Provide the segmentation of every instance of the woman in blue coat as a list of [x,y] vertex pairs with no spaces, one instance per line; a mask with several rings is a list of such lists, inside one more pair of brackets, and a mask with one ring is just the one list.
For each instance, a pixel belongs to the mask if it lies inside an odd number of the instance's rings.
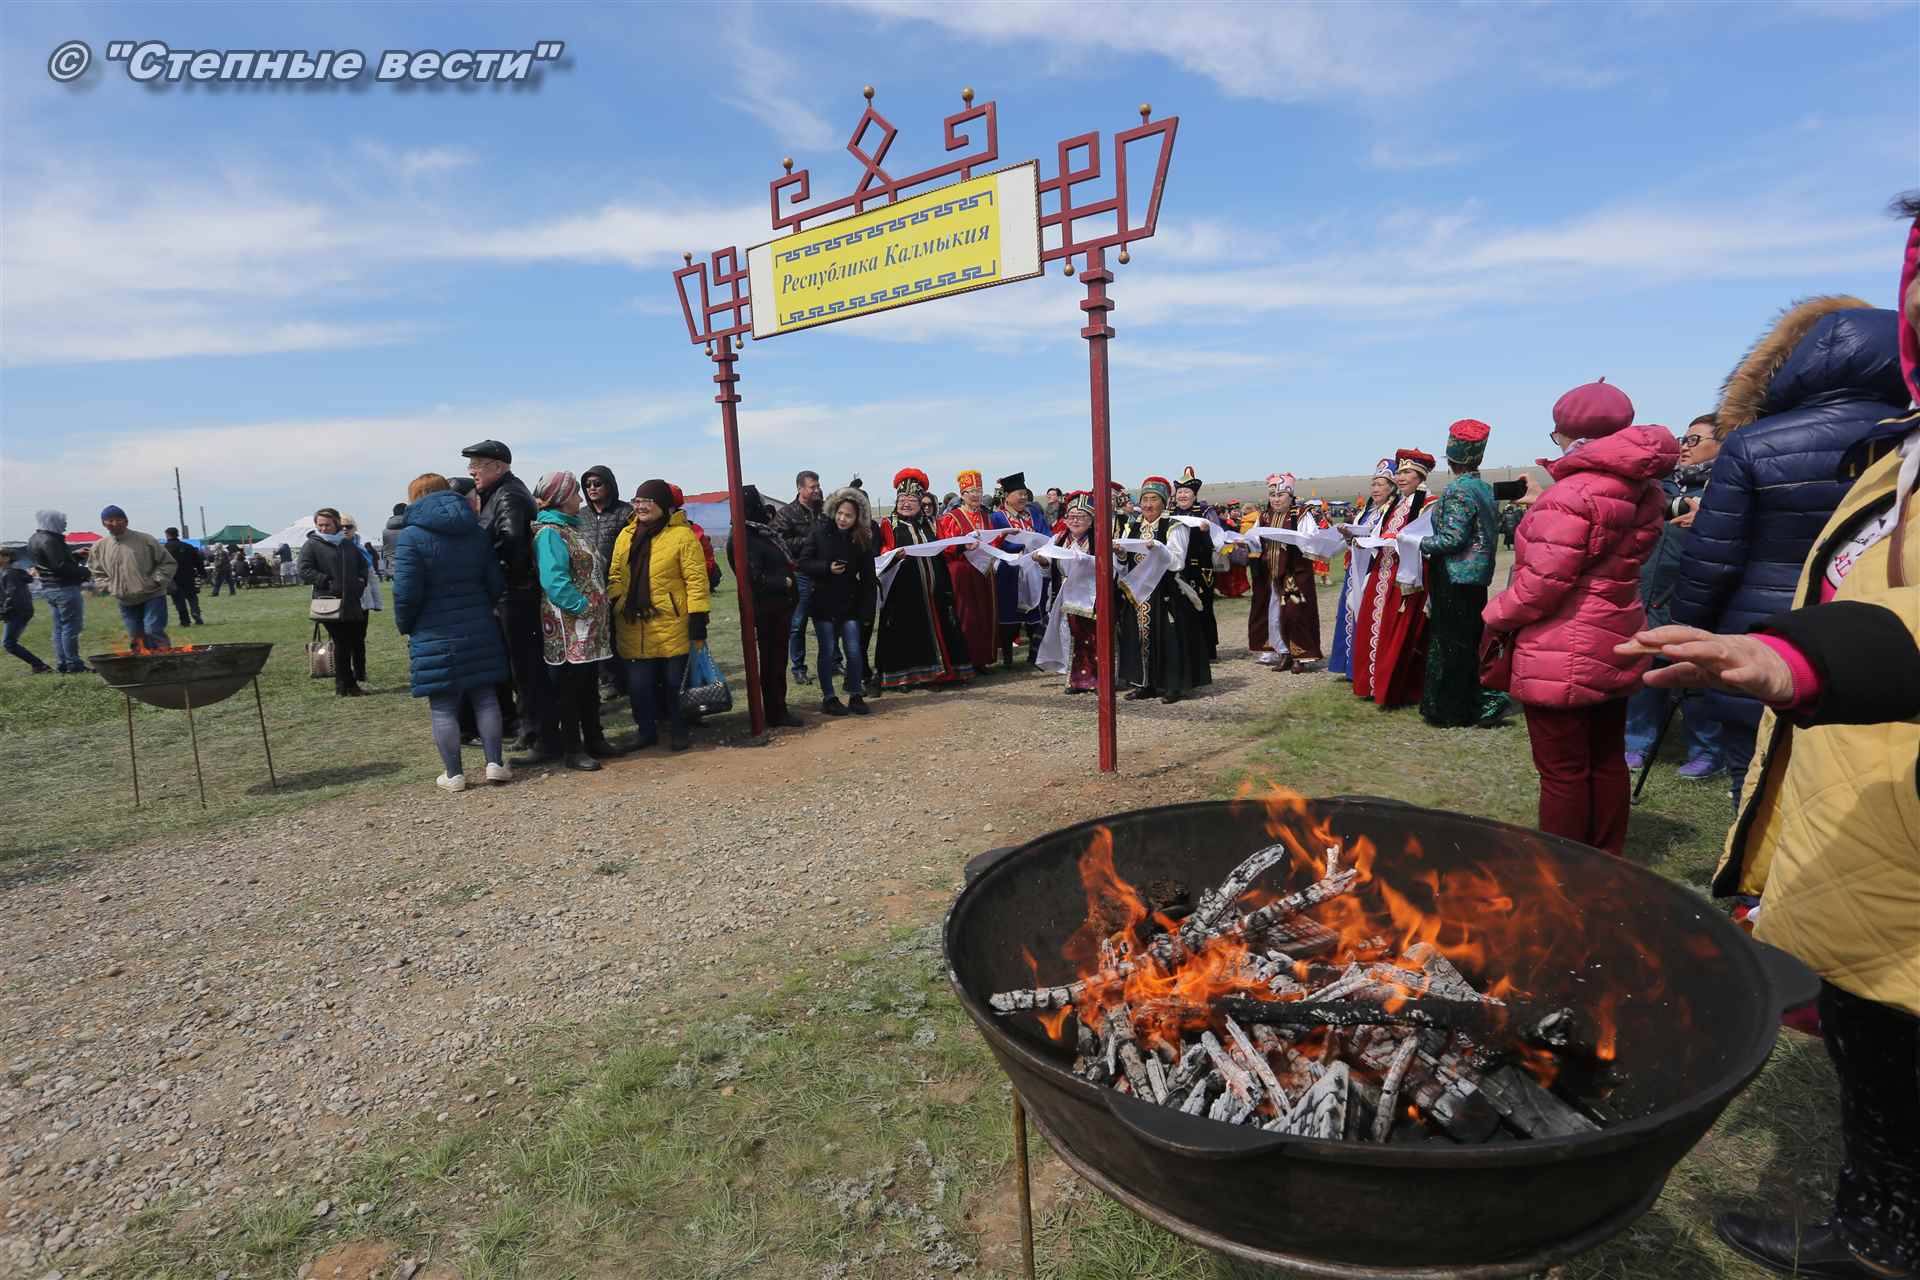
[[412,483],[402,527],[394,541],[393,568],[394,617],[399,631],[409,637],[412,694],[429,698],[434,739],[446,768],[435,784],[450,793],[465,790],[459,717],[463,700],[472,706],[484,750],[486,781],[497,784],[509,781],[512,773],[504,761],[502,716],[494,685],[510,678],[507,658],[493,606],[505,592],[504,576],[489,540],[466,501],[438,474],[426,473]]
[[[1814,542],[1852,483],[1839,473],[1844,455],[1880,421],[1905,410],[1909,399],[1900,368],[1896,314],[1844,295],[1808,299],[1787,310],[1728,378],[1714,419],[1723,443],[1692,525],[1672,599],[1672,622],[1734,635],[1796,606],[1795,587]],[[1707,710],[1721,722],[1721,747],[1737,804],[1763,707],[1754,699],[1709,692]]]

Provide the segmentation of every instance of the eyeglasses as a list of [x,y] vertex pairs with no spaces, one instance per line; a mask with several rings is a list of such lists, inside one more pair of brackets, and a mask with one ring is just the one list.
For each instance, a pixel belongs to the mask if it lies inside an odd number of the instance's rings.
[[605,487],[603,481],[597,478],[588,478],[584,483],[584,487],[591,488],[600,488]]
[[1697,447],[1706,437],[1700,434],[1690,434],[1681,438],[1678,443],[1682,449]]

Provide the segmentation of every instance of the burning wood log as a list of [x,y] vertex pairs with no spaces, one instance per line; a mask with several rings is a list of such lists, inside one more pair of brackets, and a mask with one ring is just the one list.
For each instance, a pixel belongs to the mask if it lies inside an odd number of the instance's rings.
[[1230,872],[1219,885],[1203,894],[1197,906],[1181,927],[1181,936],[1189,947],[1196,947],[1207,937],[1214,933],[1234,903],[1249,891],[1262,874],[1288,857],[1288,849],[1284,843],[1277,843],[1256,851]]
[[1262,1085],[1278,1111],[1287,1112],[1293,1104],[1274,1073],[1265,1054],[1259,1051],[1243,1029],[1229,1017],[1225,1022],[1232,1054],[1236,1062],[1249,1069]]
[[1280,1026],[1351,1027],[1394,1024],[1447,1031],[1462,1031],[1477,1037],[1498,1038],[1557,1047],[1549,1035],[1570,1043],[1565,1029],[1574,1016],[1570,1010],[1431,998],[1403,999],[1376,1005],[1353,1000],[1327,999],[1317,992],[1313,998],[1297,1001],[1262,1001],[1239,997],[1226,997],[1216,1003],[1220,1011],[1245,1023],[1264,1022]]
[[1597,1130],[1600,1126],[1542,1086],[1522,1068],[1509,1064],[1482,1076],[1479,1082],[1479,1093],[1515,1131],[1527,1137],[1544,1138],[1563,1137]]
[[1417,1037],[1410,1035],[1402,1039],[1394,1054],[1380,1089],[1380,1101],[1376,1109],[1372,1132],[1374,1142],[1386,1142],[1395,1120],[1401,1086],[1418,1047]]
[[1136,1041],[1130,1011],[1124,1003],[1109,1008],[1102,1014],[1102,1033],[1105,1046],[1104,1061],[1109,1074],[1115,1071],[1117,1057],[1119,1069],[1123,1071],[1135,1096],[1154,1102],[1164,1101],[1163,1095],[1154,1088]]
[[1338,1062],[1307,1091],[1293,1107],[1264,1126],[1266,1130],[1304,1137],[1339,1139],[1346,1131],[1352,1079],[1349,1068],[1344,1062]]
[[[1042,1011],[1065,1008],[1079,1003],[1095,979],[1082,979],[1066,985],[1007,991],[988,996],[988,1004],[997,1013],[1004,1014],[1037,1010]],[[1111,967],[1103,967],[1098,977],[1098,981],[1117,981],[1136,973],[1137,962],[1116,959]]]

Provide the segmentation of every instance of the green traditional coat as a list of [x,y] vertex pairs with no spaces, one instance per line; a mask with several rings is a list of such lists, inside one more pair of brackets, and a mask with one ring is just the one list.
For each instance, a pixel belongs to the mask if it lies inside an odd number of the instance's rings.
[[1421,540],[1422,556],[1443,561],[1448,581],[1459,586],[1489,586],[1492,580],[1499,527],[1498,507],[1491,488],[1475,471],[1454,476],[1444,491],[1434,521],[1434,533]]

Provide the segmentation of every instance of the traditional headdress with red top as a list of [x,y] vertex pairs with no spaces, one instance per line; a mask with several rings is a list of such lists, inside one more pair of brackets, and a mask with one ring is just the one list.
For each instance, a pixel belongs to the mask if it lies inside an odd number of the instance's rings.
[[1140,486],[1140,492],[1143,497],[1150,493],[1156,494],[1164,501],[1171,501],[1173,486],[1167,478],[1155,475],[1147,477]]
[[1292,494],[1295,488],[1295,477],[1293,473],[1274,473],[1267,476],[1266,483],[1269,491],[1276,489]]
[[983,473],[977,469],[960,470],[956,478],[957,488],[963,492],[969,489],[979,489],[983,487]]
[[1449,428],[1446,449],[1447,460],[1456,470],[1469,471],[1478,469],[1485,453],[1491,430],[1487,423],[1471,419],[1455,421]]
[[1184,468],[1178,483],[1177,487],[1188,489],[1197,495],[1201,490],[1203,482],[1197,475],[1195,469],[1190,465]]
[[1396,469],[1413,469],[1423,478],[1429,475],[1436,462],[1435,458],[1430,454],[1418,449],[1400,449],[1395,454]]
[[925,472],[916,468],[908,467],[897,472],[893,479],[895,493],[925,494],[930,488],[930,478]]
[[1091,517],[1096,513],[1092,493],[1086,490],[1076,490],[1066,496],[1065,510],[1069,512],[1080,511]]

